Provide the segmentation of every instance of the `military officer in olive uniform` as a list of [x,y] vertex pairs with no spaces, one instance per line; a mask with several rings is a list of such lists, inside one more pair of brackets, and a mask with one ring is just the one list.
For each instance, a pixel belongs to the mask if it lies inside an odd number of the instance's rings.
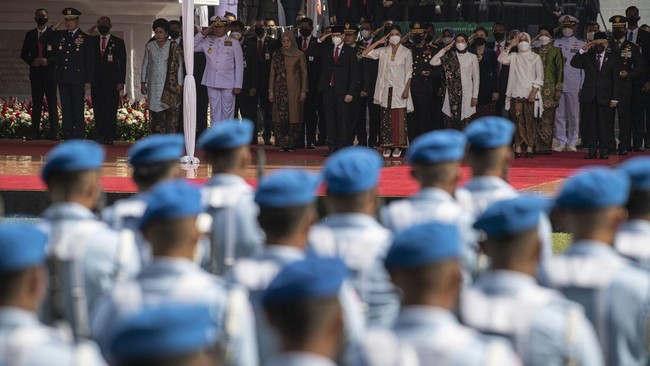
[[[618,155],[627,155],[632,148],[632,97],[633,91],[640,89],[645,73],[645,65],[638,45],[626,39],[627,18],[620,15],[615,15],[608,20],[612,23],[613,42],[610,42],[612,54],[620,59],[622,68],[619,73],[619,77],[615,77],[614,83],[615,83],[619,92],[618,104],[616,109],[618,116],[619,131],[618,136],[619,143],[618,150]],[[640,142],[636,141],[636,147],[640,149]]]
[[417,137],[427,132],[432,130],[437,123],[432,117],[435,113],[434,105],[433,101],[438,88],[434,88],[434,78],[440,78],[440,68],[435,68],[429,64],[433,55],[437,52],[437,48],[433,48],[426,43],[424,34],[425,29],[420,22],[414,22],[410,24],[411,36],[411,47],[413,62],[413,71],[410,88],[412,94],[414,106],[414,112],[407,115],[407,125],[408,137],[411,142]]
[[[41,38],[41,42],[52,45],[56,53],[56,77],[58,84],[62,111],[63,125],[63,134],[65,139],[79,139],[84,137],[85,128],[84,113],[84,104],[85,90],[89,89],[94,77],[94,51],[92,38],[78,27],[81,12],[73,8],[65,8],[62,12],[65,18],[55,25],[45,30]],[[66,30],[58,30],[59,26],[65,22]]]

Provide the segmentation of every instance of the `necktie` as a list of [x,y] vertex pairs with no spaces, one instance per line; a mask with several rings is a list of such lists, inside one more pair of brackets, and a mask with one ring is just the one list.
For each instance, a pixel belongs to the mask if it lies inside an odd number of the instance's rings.
[[263,49],[263,44],[264,44],[262,40],[258,40],[258,48],[257,46],[258,55],[261,59],[262,55]]
[[74,36],[74,32],[70,31],[69,33],[69,37],[72,38]]
[[106,44],[106,37],[104,36],[102,36],[101,45],[101,56],[103,57],[105,52]]
[[[501,52],[501,44],[499,43],[497,43],[496,47],[496,51],[497,59],[500,56]],[[497,76],[499,76],[501,69],[501,65],[502,64],[498,63],[497,74]]]
[[347,8],[350,9],[351,7],[351,0],[347,0]]
[[597,58],[598,70],[600,71],[602,66],[601,61],[602,56],[599,54],[597,54]]
[[631,42],[633,42],[633,35],[634,37],[633,31],[629,31],[628,34],[628,40]]
[[[334,61],[334,65],[337,65],[339,56],[339,47],[335,47],[335,51],[333,61]],[[334,69],[332,69],[331,78],[330,76],[330,81],[329,85],[332,86],[334,85],[335,77],[334,73]]]
[[40,41],[42,34],[41,30],[40,32],[39,30],[38,37],[38,58],[43,58],[43,46],[41,42]]
[[305,37],[303,37],[303,43],[302,47],[303,51],[306,51],[308,47],[307,38]]

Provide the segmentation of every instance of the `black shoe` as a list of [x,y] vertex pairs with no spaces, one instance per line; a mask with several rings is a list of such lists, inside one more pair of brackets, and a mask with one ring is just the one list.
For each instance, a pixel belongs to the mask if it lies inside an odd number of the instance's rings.
[[535,155],[531,152],[526,152],[525,154],[525,158],[533,158],[534,156]]
[[332,151],[328,151],[324,154],[323,155],[324,157],[328,157],[332,154],[334,153]]
[[293,152],[297,151],[293,148],[288,148],[284,150],[286,151],[284,152]]
[[619,149],[618,151],[618,155],[623,156],[627,156],[628,154],[628,153],[627,149]]
[[596,159],[597,157],[596,149],[590,148],[588,152],[584,157],[584,159]]
[[307,149],[315,149],[315,147],[316,147],[314,143],[311,143],[307,145]]
[[638,147],[634,147],[633,150],[633,152],[643,152],[645,151],[644,148]]
[[521,158],[521,152],[514,152],[514,157],[517,158]]
[[268,146],[272,146],[272,143],[270,139],[264,139],[264,145]]
[[601,150],[599,156],[599,158],[605,160],[609,158],[609,151],[607,150]]

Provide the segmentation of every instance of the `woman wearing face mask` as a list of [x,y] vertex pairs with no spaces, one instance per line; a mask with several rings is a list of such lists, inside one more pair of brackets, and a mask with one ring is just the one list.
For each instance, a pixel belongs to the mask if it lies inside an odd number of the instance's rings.
[[[536,113],[539,117],[543,111],[542,97],[539,92],[544,83],[544,67],[540,56],[531,50],[531,38],[527,33],[521,32],[497,59],[501,64],[510,66],[508,84],[506,94],[506,110],[511,110],[511,115],[517,127],[515,135],[515,157],[521,157],[522,145],[526,145],[526,158],[532,158],[536,142]],[[518,52],[511,52],[512,47],[517,47]]]
[[[374,103],[381,105],[380,118],[380,144],[383,148],[383,157],[400,157],[407,146],[406,114],[413,111],[413,104],[410,92],[410,86],[413,69],[412,54],[410,50],[400,44],[401,38],[401,30],[398,25],[393,25],[388,34],[365,49],[362,56],[379,61],[379,68],[374,96]],[[376,49],[380,45],[384,44],[386,40],[390,41],[388,46]]]
[[438,38],[434,43],[440,46],[438,47],[440,48],[445,47],[453,42],[455,34],[454,30],[451,28],[445,28],[442,33],[441,37]]
[[272,115],[273,127],[276,138],[276,144],[282,152],[295,151],[295,148],[299,143],[303,118],[303,104],[307,96],[308,88],[306,59],[303,52],[299,50],[293,32],[285,32],[281,38],[282,47],[274,52],[272,58],[269,85],[269,100],[272,104]]
[[495,115],[495,102],[499,99],[497,76],[498,65],[496,52],[491,48],[486,46],[487,35],[487,31],[484,27],[475,28],[473,46],[470,50],[471,53],[475,54],[479,63],[480,77],[478,100],[476,110],[476,114],[473,118],[478,118],[482,116]]
[[480,84],[480,72],[478,60],[475,54],[468,52],[468,37],[464,34],[460,34],[455,37],[455,42],[449,44],[436,54],[430,61],[432,66],[443,66],[443,72],[441,88],[444,92],[443,112],[445,127],[459,130],[463,130],[471,120],[476,111]]
[[554,47],[552,40],[553,28],[549,26],[540,26],[538,37],[541,46],[535,49],[534,52],[540,55],[544,68],[544,84],[541,90],[544,109],[541,118],[540,123],[536,124],[536,152],[543,154],[551,154],[555,117],[556,112],[562,92],[564,75],[564,61],[560,48]]

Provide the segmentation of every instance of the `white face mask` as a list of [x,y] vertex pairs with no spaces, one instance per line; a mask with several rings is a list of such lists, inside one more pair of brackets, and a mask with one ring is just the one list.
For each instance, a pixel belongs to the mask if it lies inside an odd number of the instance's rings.
[[588,32],[586,35],[587,40],[589,41],[593,41],[595,34],[595,32]]
[[338,47],[342,42],[342,38],[340,37],[332,37],[332,42],[334,45],[334,46]]
[[466,43],[456,43],[455,47],[456,47],[457,50],[462,52],[463,51],[466,49],[467,45]]
[[551,42],[551,38],[547,36],[542,36],[538,38],[542,46],[548,45]]
[[517,44],[518,51],[523,52],[529,52],[531,47],[529,42],[525,41],[524,41]]
[[396,35],[389,37],[389,41],[392,45],[396,45],[400,43],[401,39],[401,37]]
[[360,32],[362,37],[367,39],[371,37],[371,32],[368,30],[361,30],[361,32]]
[[241,33],[237,32],[231,32],[230,35],[230,37],[236,40],[240,40],[241,38]]
[[452,38],[448,37],[446,37],[442,39],[442,42],[446,45],[450,44],[452,40]]
[[574,32],[572,28],[563,28],[563,33],[564,37],[572,37],[574,34]]

